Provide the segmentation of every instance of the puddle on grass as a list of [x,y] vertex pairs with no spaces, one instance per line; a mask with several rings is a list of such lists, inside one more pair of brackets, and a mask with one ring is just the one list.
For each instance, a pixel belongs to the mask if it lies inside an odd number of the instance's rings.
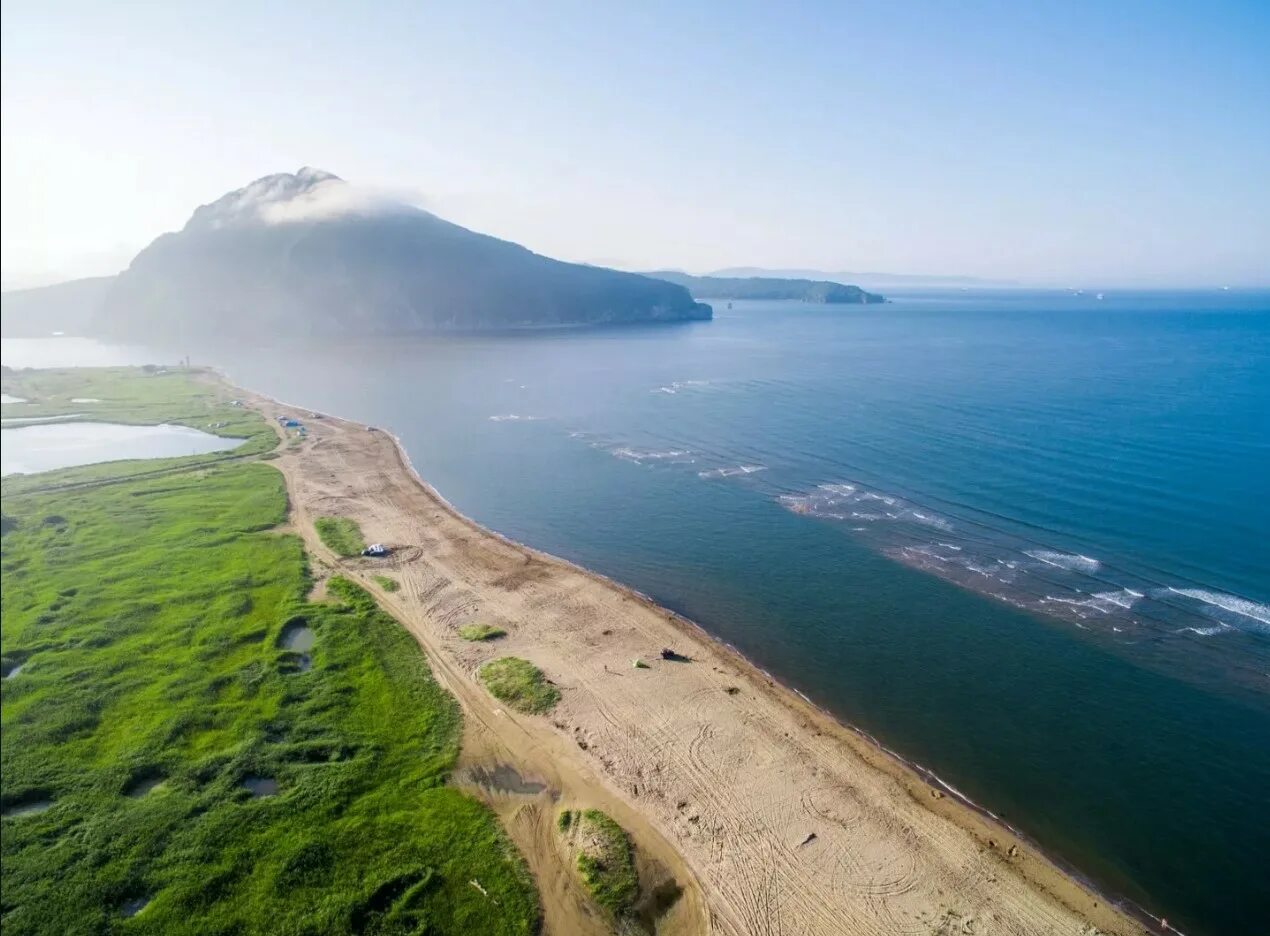
[[119,909],[120,915],[126,918],[130,918],[135,916],[142,912],[150,902],[150,897],[136,897],[123,902]]
[[312,666],[312,661],[310,653],[315,641],[314,631],[302,620],[298,620],[285,625],[278,642],[280,647],[297,655],[297,665],[300,672],[308,672]]
[[17,817],[42,813],[51,807],[54,802],[50,799],[39,799],[21,802],[5,807],[0,814],[4,817]]
[[[510,764],[499,763],[490,768],[479,766],[470,767],[467,773],[467,779],[473,784],[489,792],[495,793],[533,796],[549,789],[546,784],[525,778]],[[555,791],[550,791],[554,800],[558,795]]]
[[158,788],[163,784],[164,780],[162,776],[154,775],[142,778],[136,781],[125,791],[125,795],[131,798],[136,799],[144,797]]
[[4,679],[10,679],[17,676],[24,667],[25,663],[20,663],[4,671],[3,676]]
[[249,776],[240,781],[243,787],[251,791],[253,797],[261,798],[275,795],[280,791],[276,779],[269,777]]
[[296,621],[285,625],[279,639],[279,647],[297,653],[307,653],[312,649],[315,639],[314,631],[303,621]]

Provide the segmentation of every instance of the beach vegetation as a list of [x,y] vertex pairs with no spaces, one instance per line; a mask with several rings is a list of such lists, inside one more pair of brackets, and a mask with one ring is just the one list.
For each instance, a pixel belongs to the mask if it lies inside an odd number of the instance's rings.
[[361,555],[366,546],[359,526],[354,520],[344,517],[319,517],[313,523],[323,544],[342,557],[353,557]]
[[575,812],[562,811],[557,824],[558,830],[567,835],[570,846],[576,849],[576,868],[583,885],[596,904],[615,917],[622,918],[632,913],[639,898],[640,889],[631,840],[623,828],[604,812],[593,808]]
[[458,633],[463,639],[476,642],[493,640],[506,636],[506,631],[498,627],[482,623],[476,623],[459,626]]
[[478,672],[478,677],[493,696],[518,711],[528,714],[542,714],[550,710],[560,700],[560,691],[545,676],[540,669],[528,661],[514,657],[503,657],[485,664]]

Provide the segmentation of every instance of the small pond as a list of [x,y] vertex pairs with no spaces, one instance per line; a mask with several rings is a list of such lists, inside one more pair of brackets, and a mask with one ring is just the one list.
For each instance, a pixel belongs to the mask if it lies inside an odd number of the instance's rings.
[[136,781],[126,790],[125,795],[135,799],[142,798],[161,786],[164,781],[164,777],[157,775],[151,775]]
[[249,776],[242,779],[242,786],[251,791],[252,795],[258,798],[276,795],[279,790],[277,781],[270,777]]
[[143,911],[150,901],[149,897],[137,897],[125,901],[120,907],[119,913],[126,918],[131,918]]
[[5,807],[0,815],[7,817],[17,817],[42,813],[53,805],[53,801],[49,799],[39,799],[21,802]]
[[283,649],[298,653],[307,653],[312,649],[315,639],[314,631],[301,620],[287,624],[284,628],[279,639],[279,646]]
[[285,626],[279,638],[279,647],[298,655],[297,665],[300,672],[306,672],[311,669],[312,663],[310,653],[315,641],[315,633],[302,621],[293,621]]
[[0,429],[0,475],[37,472],[114,460],[186,456],[227,450],[235,447],[243,440],[215,436],[192,428],[174,425],[140,426],[87,422],[59,423]]

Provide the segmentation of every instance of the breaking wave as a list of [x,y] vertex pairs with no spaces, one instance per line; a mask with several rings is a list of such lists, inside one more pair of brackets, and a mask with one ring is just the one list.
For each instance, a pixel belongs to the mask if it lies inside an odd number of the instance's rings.
[[1064,569],[1088,573],[1097,572],[1101,567],[1101,561],[1087,556],[1076,554],[1070,554],[1048,550],[1025,550],[1025,554],[1045,564]]
[[716,479],[748,475],[767,470],[765,465],[740,465],[733,467],[726,467],[701,471],[698,472],[698,477],[705,479]]
[[505,414],[493,415],[489,417],[489,421],[498,422],[535,421],[540,421],[544,417],[529,415],[522,415],[521,414]]
[[[1270,607],[1242,597],[1202,588],[1173,585],[1086,554],[1047,547],[1024,535],[1007,532],[994,518],[958,512],[954,518],[891,493],[880,492],[857,482],[824,483],[805,493],[777,495],[778,502],[793,513],[839,523],[866,543],[898,561],[1019,608],[1060,619],[1125,646],[1158,640],[1190,642],[1241,633],[1259,639],[1270,634]],[[1262,658],[1262,650],[1251,649],[1249,659]]]
[[608,450],[616,457],[639,463],[647,461],[691,461],[692,451],[685,449],[661,450],[640,450],[625,446],[622,446]]
[[1270,633],[1270,607],[1233,595],[1202,589],[1167,587],[1166,592],[1190,599],[1199,603],[1201,612],[1231,626],[1258,631],[1262,633]]

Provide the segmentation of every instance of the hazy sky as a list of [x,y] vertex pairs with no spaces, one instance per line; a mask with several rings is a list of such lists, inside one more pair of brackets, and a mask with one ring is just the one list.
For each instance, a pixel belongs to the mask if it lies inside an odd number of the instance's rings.
[[752,265],[988,276],[1073,285],[1270,283],[1270,2],[1117,2],[637,3],[325,3],[6,0],[3,5],[3,269],[5,281],[114,271],[157,234],[182,226],[194,207],[264,174],[314,164],[357,182],[411,191],[439,215],[558,257],[638,268]]

